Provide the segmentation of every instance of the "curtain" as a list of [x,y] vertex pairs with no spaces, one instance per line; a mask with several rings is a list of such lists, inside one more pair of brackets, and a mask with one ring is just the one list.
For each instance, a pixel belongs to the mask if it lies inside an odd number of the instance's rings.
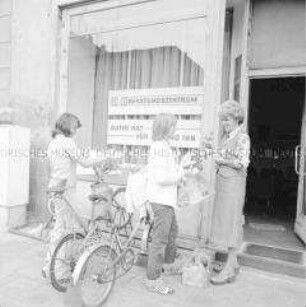
[[166,46],[141,50],[132,50],[120,52],[107,52],[102,46],[97,53],[96,64],[95,97],[94,105],[93,146],[94,148],[106,145],[107,135],[107,124],[108,114],[107,110],[108,100],[108,94],[110,90],[140,89],[151,88],[173,87],[186,86],[198,86],[203,85],[204,79],[204,71],[202,67],[196,63],[185,53],[175,46]]

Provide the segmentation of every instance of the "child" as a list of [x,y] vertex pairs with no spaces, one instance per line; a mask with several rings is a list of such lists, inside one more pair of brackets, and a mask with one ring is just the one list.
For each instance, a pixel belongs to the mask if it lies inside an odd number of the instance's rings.
[[148,290],[162,294],[170,294],[174,293],[174,289],[167,285],[161,278],[162,269],[171,270],[176,257],[176,240],[178,229],[175,212],[177,204],[177,192],[178,184],[183,176],[183,169],[177,163],[169,143],[170,140],[174,135],[176,127],[176,117],[171,114],[160,114],[155,119],[153,123],[152,142],[148,163],[147,186],[147,198],[150,203],[154,216],[153,226],[151,232],[151,241],[148,252],[147,277],[145,284]]
[[[65,197],[73,207],[75,202],[76,184],[77,183],[76,168],[78,163],[84,167],[91,167],[94,163],[83,159],[82,160],[75,142],[73,138],[77,132],[77,129],[82,126],[78,117],[70,113],[63,113],[56,122],[55,128],[52,132],[52,140],[49,145],[47,151],[50,164],[50,178],[48,186],[49,189],[54,189],[61,188],[65,190]],[[72,229],[76,222],[73,214],[68,206],[62,201],[54,201],[55,219],[55,223],[53,228],[50,233],[48,250],[46,258],[46,262],[42,272],[44,277],[48,276],[50,261],[56,245],[63,234],[69,232],[69,229]],[[67,277],[67,269],[62,263],[58,263],[57,266],[58,271],[58,276]]]

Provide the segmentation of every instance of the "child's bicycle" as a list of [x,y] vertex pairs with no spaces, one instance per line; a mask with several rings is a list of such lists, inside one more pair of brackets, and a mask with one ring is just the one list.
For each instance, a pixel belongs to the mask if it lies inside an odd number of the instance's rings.
[[[82,253],[92,246],[105,241],[110,227],[110,222],[115,224],[120,229],[125,229],[130,222],[130,215],[124,210],[124,203],[125,187],[120,187],[113,193],[109,185],[103,182],[103,175],[107,171],[97,164],[93,167],[97,177],[96,182],[91,186],[95,193],[88,196],[92,204],[91,218],[89,221],[81,218],[73,208],[65,196],[65,188],[48,189],[49,197],[48,209],[54,217],[55,211],[55,202],[63,202],[68,207],[78,225],[63,237],[57,244],[52,255],[49,269],[49,273],[52,286],[57,290],[61,292],[65,292],[72,281],[72,275],[76,265]],[[99,207],[105,212],[105,207],[109,207],[111,212],[112,220],[108,215],[96,216],[96,212]],[[65,271],[65,278],[59,273],[60,269]]]
[[114,223],[110,233],[109,234],[107,241],[93,245],[82,254],[78,261],[73,274],[73,285],[78,287],[79,294],[77,295],[82,298],[83,307],[98,307],[102,306],[109,296],[116,280],[128,272],[133,266],[141,250],[137,249],[135,243],[135,237],[139,230],[144,226],[148,226],[151,222],[148,216],[141,218],[132,230],[129,236],[123,241],[120,231],[121,227]]

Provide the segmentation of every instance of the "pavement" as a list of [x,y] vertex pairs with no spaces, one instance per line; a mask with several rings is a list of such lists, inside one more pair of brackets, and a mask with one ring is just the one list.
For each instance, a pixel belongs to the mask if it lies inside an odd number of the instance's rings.
[[[203,307],[207,306],[214,307],[306,307],[305,280],[265,272],[243,267],[236,283],[220,286],[209,285],[205,289],[182,285],[180,276],[167,277],[167,281],[176,289],[176,294],[169,296],[163,296],[146,291],[142,283],[145,273],[142,267],[135,266],[129,273],[117,281],[111,294],[104,307]],[[0,233],[0,307],[78,307],[67,302],[67,297],[57,292],[46,282],[41,278],[41,269],[45,252],[45,247],[42,242],[22,236],[6,233]]]

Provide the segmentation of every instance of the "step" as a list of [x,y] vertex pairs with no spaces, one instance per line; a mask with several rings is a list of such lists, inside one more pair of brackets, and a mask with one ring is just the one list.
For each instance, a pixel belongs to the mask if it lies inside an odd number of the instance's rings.
[[[306,256],[305,252],[301,251],[287,249],[250,243],[245,242],[243,245],[239,254],[239,265],[244,266],[255,268],[264,271],[305,279],[306,277]],[[147,262],[147,255],[143,255],[138,258],[137,265],[145,267]],[[223,262],[226,260],[226,254],[222,253],[216,253],[216,260]],[[189,252],[192,253],[191,249]]]
[[270,272],[287,275],[300,278],[306,278],[306,265],[305,258],[306,260],[305,252],[296,250],[286,249],[276,247],[257,244],[251,243],[246,242],[242,248],[239,257],[239,263],[243,266],[247,266]]

